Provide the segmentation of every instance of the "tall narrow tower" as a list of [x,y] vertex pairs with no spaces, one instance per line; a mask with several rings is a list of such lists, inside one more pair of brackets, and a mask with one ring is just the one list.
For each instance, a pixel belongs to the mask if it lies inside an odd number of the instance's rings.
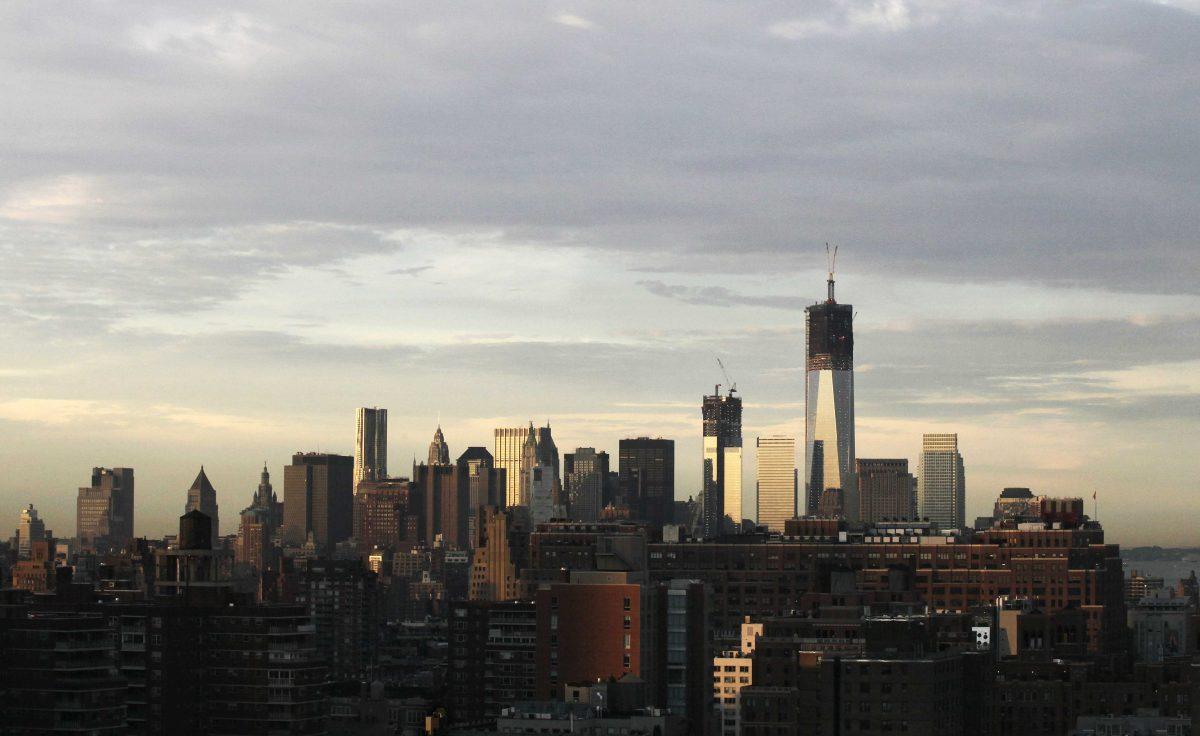
[[702,534],[704,538],[716,537],[721,533],[724,520],[728,516],[736,525],[742,522],[742,400],[732,388],[722,396],[719,384],[712,396],[704,396],[702,406],[703,428],[703,457]]
[[823,490],[836,487],[842,491],[846,521],[859,521],[858,488],[854,477],[855,461],[855,434],[853,356],[853,313],[851,305],[836,303],[834,288],[834,268],[835,250],[830,260],[826,301],[806,308],[806,382],[805,480],[807,513],[814,514]]
[[356,437],[353,476],[353,483],[355,490],[362,480],[381,480],[387,477],[387,409],[362,407],[356,410]]

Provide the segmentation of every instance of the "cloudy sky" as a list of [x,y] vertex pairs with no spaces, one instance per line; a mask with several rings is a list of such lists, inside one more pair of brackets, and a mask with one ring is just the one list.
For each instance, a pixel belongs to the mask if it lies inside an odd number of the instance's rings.
[[1200,2],[1059,2],[903,0],[738,3],[658,2],[98,3],[4,3],[0,18],[0,519],[15,527],[18,508],[32,500],[57,533],[74,533],[74,494],[94,464],[137,469],[139,534],[168,532],[202,462],[216,486],[226,521],[248,503],[264,459],[277,477],[293,450],[352,451],[355,405],[389,407],[393,472],[423,453],[440,415],[453,456],[470,444],[490,444],[492,427],[549,420],[561,450],[587,444],[615,451],[618,437],[645,434],[676,438],[680,497],[694,493],[700,476],[699,397],[722,380],[713,356],[722,356],[746,400],[745,435],[803,431],[803,307],[823,294],[824,241],[840,244],[839,297],[857,308],[858,455],[916,457],[922,431],[957,431],[967,467],[969,515],[985,512],[1003,485],[1027,485],[1047,494],[1100,495],[1100,517],[1121,544],[1200,544],[1195,524],[1200,404]]

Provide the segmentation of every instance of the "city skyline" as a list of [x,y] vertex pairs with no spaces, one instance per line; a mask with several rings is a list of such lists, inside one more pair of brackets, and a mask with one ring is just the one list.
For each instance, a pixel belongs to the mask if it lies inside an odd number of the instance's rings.
[[[773,433],[803,436],[804,307],[822,299],[824,241],[841,246],[837,293],[856,309],[856,456],[917,460],[922,433],[958,433],[970,476],[965,517],[979,515],[1004,486],[1099,499],[1110,534],[1128,544],[1193,545],[1194,450],[1200,440],[1200,302],[1195,130],[1181,125],[1200,89],[1189,53],[1200,37],[1197,7],[1184,1],[1039,8],[987,1],[956,10],[897,0],[894,15],[869,12],[873,3],[626,9],[581,4],[530,13],[466,4],[386,8],[170,6],[142,13],[88,6],[70,14],[11,8],[0,72],[13,85],[6,165],[0,175],[0,343],[0,516],[11,520],[31,501],[56,532],[72,528],[66,513],[93,466],[137,469],[137,534],[170,532],[180,496],[203,463],[227,510],[249,504],[264,458],[277,475],[295,451],[353,452],[353,407],[388,406],[393,470],[425,456],[440,413],[450,448],[493,447],[492,428],[552,421],[558,447],[616,451],[621,437],[662,436],[676,440],[677,495],[697,493],[702,453],[694,406],[722,377],[711,356],[720,354],[745,396],[744,442]],[[326,40],[307,29],[338,29]]]

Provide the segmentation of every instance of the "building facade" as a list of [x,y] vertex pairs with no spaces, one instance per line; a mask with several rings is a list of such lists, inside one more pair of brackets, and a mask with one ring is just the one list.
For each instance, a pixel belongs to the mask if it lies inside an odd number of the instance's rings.
[[604,493],[609,474],[610,460],[607,452],[598,452],[592,447],[581,447],[566,457],[566,471],[564,489],[567,499],[568,512],[571,519],[579,521],[597,521],[604,506]]
[[938,524],[943,529],[961,529],[965,527],[965,511],[966,491],[963,459],[958,449],[958,434],[924,434],[921,455],[917,473],[919,512],[920,516]]
[[759,526],[765,526],[772,531],[783,532],[785,521],[797,515],[796,486],[796,442],[794,436],[757,437],[756,444],[757,450],[756,521]]
[[356,436],[353,475],[353,484],[356,489],[361,480],[379,480],[387,477],[387,409],[361,407],[356,410]]
[[640,437],[620,440],[618,458],[618,489],[626,505],[635,510],[637,517],[648,522],[656,528],[674,521],[675,483],[675,440],[656,438]]
[[77,538],[81,550],[102,552],[119,550],[127,546],[133,538],[134,518],[134,470],[130,468],[105,468],[97,467],[92,469],[91,486],[79,488],[77,499]]
[[703,431],[703,465],[702,522],[701,537],[712,538],[722,533],[726,517],[736,525],[742,521],[742,401],[733,388],[722,396],[719,384],[712,395],[704,397],[702,405]]
[[[853,370],[853,310],[851,305],[836,303],[834,292],[834,279],[831,271],[827,283],[827,300],[806,308],[805,461],[806,514],[815,514],[822,492],[828,488],[841,488],[848,521],[858,521],[857,484],[853,480],[855,453],[854,375]],[[822,452],[816,452],[816,443],[821,443]]]
[[291,545],[303,545],[310,536],[318,547],[329,547],[352,536],[353,521],[353,495],[355,458],[342,455],[309,452],[293,454],[292,463],[284,469],[284,541]]
[[917,514],[916,497],[916,481],[909,471],[908,459],[856,459],[856,479],[859,487],[860,521],[870,524],[885,520],[915,519]]

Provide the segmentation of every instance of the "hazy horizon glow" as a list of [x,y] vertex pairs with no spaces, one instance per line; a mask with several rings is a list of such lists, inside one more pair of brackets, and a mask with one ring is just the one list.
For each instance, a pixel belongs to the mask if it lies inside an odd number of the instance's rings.
[[695,495],[700,477],[700,398],[722,379],[713,356],[724,359],[745,398],[746,489],[754,489],[754,436],[803,433],[803,307],[824,293],[824,241],[841,245],[837,297],[856,306],[857,455],[917,459],[922,432],[958,431],[967,470],[968,516],[986,513],[1004,485],[1099,499],[1100,520],[1119,544],[1200,545],[1194,526],[1197,447],[1200,443],[1200,127],[1200,15],[1194,2],[1076,3],[833,0],[808,3],[659,3],[634,7],[595,2],[487,4],[164,3],[151,9],[90,2],[60,12],[20,2],[0,9],[5,132],[0,191],[0,536],[30,501],[58,535],[74,534],[74,495],[94,465],[136,468],[138,534],[171,532],[201,463],[217,489],[224,530],[249,502],[264,460],[282,492],[282,467],[296,450],[352,451],[355,406],[388,407],[393,475],[424,456],[439,416],[453,455],[491,441],[493,427],[550,421],[560,452],[591,445],[615,455],[620,437],[647,435],[676,439],[678,497]]

